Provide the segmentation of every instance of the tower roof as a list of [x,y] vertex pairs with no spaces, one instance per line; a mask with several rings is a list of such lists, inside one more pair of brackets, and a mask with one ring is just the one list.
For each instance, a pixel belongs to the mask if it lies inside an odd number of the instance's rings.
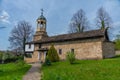
[[37,20],[46,20],[46,19],[43,15],[43,9],[41,9],[41,14],[38,18]]

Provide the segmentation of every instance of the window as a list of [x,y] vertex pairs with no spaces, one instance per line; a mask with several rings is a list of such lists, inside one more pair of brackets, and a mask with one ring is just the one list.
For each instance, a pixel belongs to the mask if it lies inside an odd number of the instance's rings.
[[31,48],[31,44],[29,44],[29,50]]
[[32,58],[32,53],[26,53],[26,57],[28,58]]
[[71,52],[74,53],[74,49],[71,49]]
[[62,52],[62,49],[59,49],[59,53],[61,56]]
[[43,24],[42,20],[41,23],[42,24]]
[[39,44],[39,50],[41,48],[41,44]]

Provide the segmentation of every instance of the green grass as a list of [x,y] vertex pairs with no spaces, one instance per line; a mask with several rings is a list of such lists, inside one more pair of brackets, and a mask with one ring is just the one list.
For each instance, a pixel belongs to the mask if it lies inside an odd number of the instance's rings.
[[99,60],[84,60],[76,61],[76,63],[71,65],[72,64],[68,64],[70,63],[66,61],[60,62],[51,63],[53,64],[50,66],[42,66],[42,70],[43,74],[42,79],[45,80],[120,80],[120,57],[116,57],[116,58],[109,59]]
[[22,80],[23,75],[26,73],[31,66],[26,64],[23,65],[22,63],[10,63],[6,64],[0,64],[0,80]]

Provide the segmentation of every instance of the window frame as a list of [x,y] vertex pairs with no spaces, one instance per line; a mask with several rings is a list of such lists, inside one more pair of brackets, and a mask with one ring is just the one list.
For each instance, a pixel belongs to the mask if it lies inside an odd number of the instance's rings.
[[26,58],[32,58],[33,54],[34,53],[26,53]]
[[71,51],[73,54],[75,52],[74,48],[72,48]]
[[59,49],[59,55],[63,54],[62,53],[62,49]]
[[31,45],[30,43],[28,48],[31,49]]
[[41,48],[41,44],[39,44],[39,50]]

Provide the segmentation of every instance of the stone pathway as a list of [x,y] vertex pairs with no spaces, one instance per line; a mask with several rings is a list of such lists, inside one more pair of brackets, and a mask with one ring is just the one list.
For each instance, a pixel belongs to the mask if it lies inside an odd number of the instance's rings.
[[41,64],[39,63],[30,64],[32,65],[32,66],[25,76],[23,76],[23,80],[40,80],[41,78],[40,79],[41,74],[40,76],[40,70]]

